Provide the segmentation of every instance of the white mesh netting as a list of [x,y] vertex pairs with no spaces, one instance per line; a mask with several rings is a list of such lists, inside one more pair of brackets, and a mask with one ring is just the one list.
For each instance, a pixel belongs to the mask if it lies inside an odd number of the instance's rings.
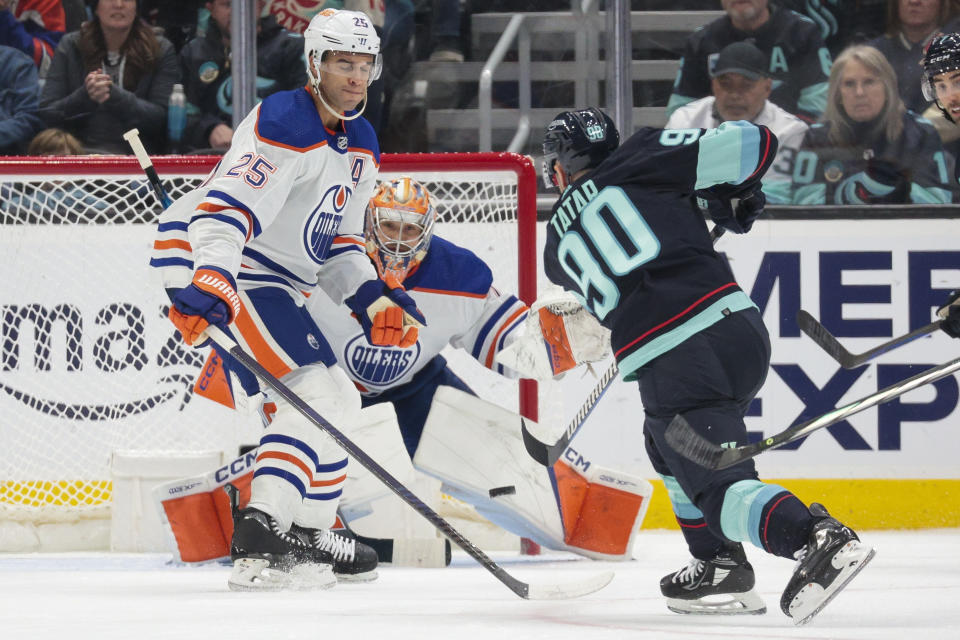
[[[118,450],[189,451],[223,451],[232,458],[240,444],[255,442],[259,420],[193,396],[192,385],[207,353],[182,346],[166,316],[167,299],[148,263],[159,205],[132,158],[76,158],[44,161],[0,162],[0,312],[2,316],[2,351],[0,367],[0,520],[42,522],[109,517],[111,453]],[[489,163],[513,154],[450,154],[439,169],[433,159],[420,170],[414,156],[397,163],[384,156],[381,178],[408,172],[426,184],[439,211],[438,234],[473,250],[490,264],[500,290],[518,292],[518,179],[535,180],[532,170],[518,178],[518,155],[506,159],[501,167]],[[481,368],[465,354],[451,353],[451,366],[484,397],[517,410],[517,385]],[[173,199],[200,182],[216,159],[159,160],[156,167]],[[535,269],[535,241],[531,237],[529,255]],[[485,170],[470,171],[479,158]]]

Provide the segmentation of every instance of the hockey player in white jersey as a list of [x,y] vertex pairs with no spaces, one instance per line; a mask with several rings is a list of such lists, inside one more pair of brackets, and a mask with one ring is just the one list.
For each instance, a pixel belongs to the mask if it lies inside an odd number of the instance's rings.
[[[382,64],[378,38],[367,17],[359,12],[326,10],[316,15],[304,33],[309,86],[268,97],[239,124],[230,149],[205,182],[162,214],[152,265],[159,267],[173,303],[169,316],[188,344],[202,343],[208,323],[222,328],[320,414],[348,435],[360,405],[358,392],[338,366],[330,345],[302,305],[317,284],[330,298],[351,308],[371,344],[414,345],[423,317],[398,283],[381,281],[363,250],[363,212],[376,183],[380,154],[373,128],[361,117],[369,84],[379,76]],[[376,552],[332,532],[347,463],[344,450],[281,399],[274,419],[261,438],[249,503],[235,522],[231,550],[234,566],[228,586],[240,590],[330,587],[339,579],[375,579]]]

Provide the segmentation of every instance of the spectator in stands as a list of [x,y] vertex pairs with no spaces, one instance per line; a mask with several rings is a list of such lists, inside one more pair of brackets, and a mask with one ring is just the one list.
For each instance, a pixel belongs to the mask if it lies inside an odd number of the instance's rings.
[[[204,5],[210,12],[210,21],[204,36],[194,38],[181,50],[180,59],[184,87],[189,106],[190,114],[184,136],[186,149],[227,149],[232,141],[233,88],[230,59],[232,0],[211,0]],[[303,52],[304,46],[302,37],[281,27],[274,15],[269,14],[257,20],[257,66],[256,95],[259,100],[277,92],[304,87],[307,81]],[[257,0],[257,15],[261,15],[265,4],[265,0]]]
[[768,0],[721,0],[726,15],[695,31],[687,40],[681,64],[667,108],[668,117],[680,106],[710,94],[710,81],[709,72],[719,51],[728,44],[752,38],[758,48],[769,57],[774,86],[770,100],[782,108],[808,121],[813,121],[822,113],[825,103],[830,61],[830,55],[825,46],[818,27],[814,22],[791,11],[768,5]]
[[895,72],[882,53],[870,46],[856,45],[843,51],[834,64],[830,77],[827,107],[821,122],[811,126],[795,162],[793,200],[795,204],[855,204],[950,203],[954,192],[952,159],[945,155],[939,137],[931,124],[905,108],[898,94]]
[[460,0],[432,0],[431,5],[432,11],[430,29],[432,48],[429,60],[435,61],[464,62],[461,32],[461,11]]
[[164,149],[167,105],[173,84],[180,80],[174,47],[166,38],[156,37],[151,28],[136,16],[136,0],[95,0],[92,20],[84,24],[80,30],[65,36],[58,47],[41,98],[41,116],[49,126],[63,127],[78,137],[87,148],[109,153],[127,154],[130,150],[121,134],[133,127],[138,127],[147,150],[158,153]]
[[65,28],[65,19],[63,6],[59,0],[0,0],[0,44],[16,48],[29,55],[37,67],[41,78],[45,78],[52,60],[56,46],[64,34]]
[[725,121],[745,120],[767,126],[779,139],[779,147],[776,160],[764,177],[763,188],[768,202],[786,204],[790,202],[790,191],[793,162],[808,129],[807,124],[769,101],[772,85],[767,56],[750,42],[736,42],[726,46],[720,51],[711,76],[712,95],[684,105],[673,113],[665,127],[670,129],[715,128]]
[[0,155],[12,155],[23,151],[27,143],[41,126],[41,121],[37,114],[39,98],[38,72],[31,58],[20,51],[11,47],[0,45]]
[[887,33],[867,43],[882,52],[896,72],[898,83],[898,92],[906,107],[919,114],[929,106],[929,102],[923,97],[920,86],[921,72],[921,60],[925,49],[934,35],[942,31],[953,31],[960,25],[955,21],[947,25],[952,7],[950,0],[888,0]]
[[48,128],[40,132],[31,140],[26,154],[32,156],[58,156],[81,155],[85,153],[82,143],[75,137],[62,129]]
[[821,0],[814,2],[807,0],[773,0],[781,8],[789,9],[809,18],[818,25],[822,37],[832,56],[836,56],[840,51],[853,44],[861,44],[884,33],[886,23],[886,7],[888,0]]
[[142,0],[139,4],[140,15],[174,45],[175,50],[179,53],[187,43],[195,36],[197,31],[198,11],[200,0]]

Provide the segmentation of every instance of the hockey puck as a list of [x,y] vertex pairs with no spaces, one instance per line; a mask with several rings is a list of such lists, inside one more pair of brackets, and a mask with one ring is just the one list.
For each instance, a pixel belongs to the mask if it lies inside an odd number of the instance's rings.
[[512,495],[516,494],[516,488],[512,485],[507,486],[499,487],[490,489],[488,493],[490,498],[493,498],[505,495]]

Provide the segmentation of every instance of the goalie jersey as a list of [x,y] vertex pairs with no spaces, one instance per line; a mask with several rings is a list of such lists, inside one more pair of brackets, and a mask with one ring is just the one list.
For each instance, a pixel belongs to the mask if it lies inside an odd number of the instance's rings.
[[770,132],[745,121],[723,123],[717,130],[641,128],[598,166],[571,184],[558,199],[548,222],[543,266],[549,279],[575,294],[611,332],[611,345],[624,380],[633,380],[636,369],[729,314],[755,305],[737,284],[725,259],[714,250],[703,216],[692,197],[695,190],[725,184],[737,185],[756,180],[773,149]]
[[337,304],[320,291],[308,301],[308,310],[330,344],[342,368],[366,397],[374,396],[403,385],[424,383],[433,371],[445,367],[445,360],[438,354],[448,344],[465,350],[483,365],[501,374],[514,377],[513,372],[494,362],[494,355],[511,342],[527,316],[527,306],[514,296],[501,294],[492,285],[491,269],[475,254],[435,235],[426,256],[416,270],[406,277],[403,284],[420,309],[429,319],[429,325],[419,332],[418,342],[410,348],[371,345],[367,341],[360,326],[347,307]]
[[182,288],[190,282],[195,266],[212,265],[233,273],[241,290],[264,286],[282,286],[298,299],[319,284],[338,303],[353,294],[359,285],[378,276],[363,250],[364,211],[375,186],[380,156],[373,127],[363,118],[342,122],[343,129],[335,131],[325,128],[308,90],[302,88],[270,95],[244,119],[235,132],[230,149],[200,186],[182,197],[161,215],[151,265],[160,269],[164,285],[168,290]]

